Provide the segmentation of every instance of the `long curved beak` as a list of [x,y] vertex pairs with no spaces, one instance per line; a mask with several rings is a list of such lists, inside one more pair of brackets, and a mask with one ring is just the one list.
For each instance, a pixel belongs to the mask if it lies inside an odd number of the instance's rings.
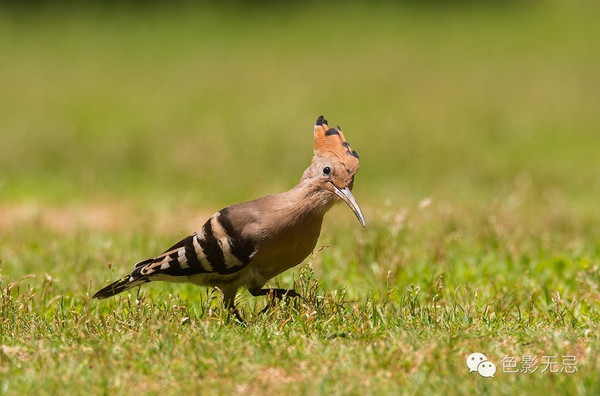
[[334,187],[334,191],[336,195],[346,203],[352,210],[363,227],[367,226],[365,222],[364,216],[359,206],[351,192],[349,188],[347,187],[343,189],[338,188],[332,183]]

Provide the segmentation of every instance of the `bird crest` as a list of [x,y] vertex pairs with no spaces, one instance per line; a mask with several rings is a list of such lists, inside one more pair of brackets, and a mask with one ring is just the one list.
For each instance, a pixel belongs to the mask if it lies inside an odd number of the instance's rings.
[[345,139],[340,127],[330,129],[327,122],[321,114],[316,121],[314,131],[314,155],[326,157],[333,159],[337,159],[343,166],[349,175],[353,175],[359,170],[359,156],[357,152],[351,149],[349,144]]

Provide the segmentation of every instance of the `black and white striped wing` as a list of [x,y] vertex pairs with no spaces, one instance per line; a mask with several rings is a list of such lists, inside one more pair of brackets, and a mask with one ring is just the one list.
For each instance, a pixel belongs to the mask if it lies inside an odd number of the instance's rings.
[[158,257],[141,261],[136,264],[134,270],[129,274],[104,287],[94,294],[93,298],[104,299],[154,280],[177,282],[187,282],[190,276],[211,275],[212,279],[216,276],[233,274],[250,264],[257,253],[262,239],[262,230],[259,224],[260,211],[249,202],[228,207],[218,212],[209,219],[200,230],[184,239],[170,248]]
[[137,263],[134,270],[130,276],[132,280],[143,278],[150,280],[155,276],[160,275],[172,277],[183,277],[201,274],[232,274],[247,266],[252,260],[258,249],[259,236],[256,234],[259,228],[249,217],[244,222],[244,217],[236,216],[231,207],[222,210],[211,217],[200,230],[184,239],[170,248],[158,257]]

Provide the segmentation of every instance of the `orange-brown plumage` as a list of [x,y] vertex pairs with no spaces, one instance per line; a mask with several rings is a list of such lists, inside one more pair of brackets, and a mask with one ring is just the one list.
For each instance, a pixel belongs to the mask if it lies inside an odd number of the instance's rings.
[[346,140],[340,128],[330,128],[323,116],[320,116],[315,124],[314,133],[314,153],[315,157],[321,156],[335,162],[341,169],[345,169],[345,172],[338,172],[333,178],[335,183],[339,186],[347,186],[352,184],[353,177],[357,173],[360,164],[358,152],[352,150],[349,144]]

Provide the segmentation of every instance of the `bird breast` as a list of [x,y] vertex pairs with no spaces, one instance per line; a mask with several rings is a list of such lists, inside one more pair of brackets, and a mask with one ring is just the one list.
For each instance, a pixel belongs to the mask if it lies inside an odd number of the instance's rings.
[[263,240],[260,248],[251,264],[255,273],[265,280],[265,281],[301,263],[313,250],[317,242],[320,233],[323,217],[322,215],[311,213],[312,214],[294,215],[291,214],[287,221],[281,222],[277,226],[268,228],[273,232],[267,234]]

